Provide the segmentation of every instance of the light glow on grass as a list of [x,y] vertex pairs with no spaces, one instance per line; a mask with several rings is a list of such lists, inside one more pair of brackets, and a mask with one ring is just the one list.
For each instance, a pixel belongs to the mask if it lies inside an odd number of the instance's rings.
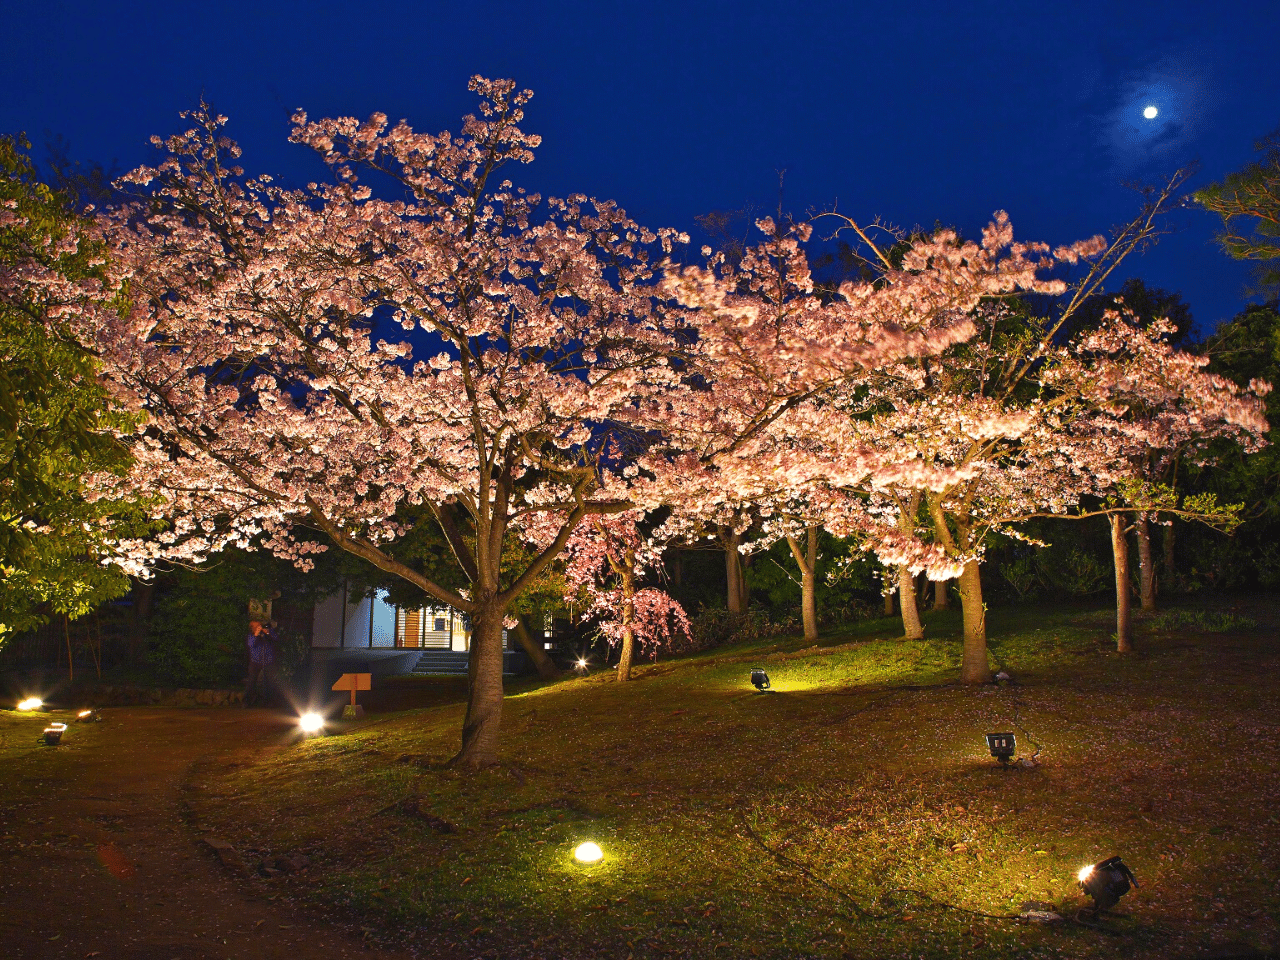
[[18,711],[35,711],[43,708],[43,702],[41,698],[37,697],[30,697],[20,702],[17,706]]
[[600,861],[603,857],[603,852],[599,845],[591,840],[578,845],[574,850],[574,856],[577,861],[584,863],[592,863]]
[[[447,767],[466,708],[460,699],[436,703],[310,748],[277,751],[250,765],[209,776],[208,827],[252,847],[250,824],[269,823],[285,837],[326,836],[325,883],[351,884],[353,901],[389,927],[462,913],[461,927],[474,928],[471,903],[502,903],[514,921],[493,932],[499,953],[549,955],[543,937],[564,938],[562,955],[591,954],[601,943],[653,938],[689,956],[713,956],[726,931],[767,957],[855,954],[945,959],[971,949],[973,917],[940,920],[923,946],[919,927],[893,912],[850,928],[837,898],[796,897],[796,863],[828,880],[845,904],[873,905],[889,888],[902,887],[965,909],[1005,915],[1030,899],[1066,904],[1089,900],[1070,879],[1104,846],[1147,851],[1161,846],[1174,819],[1199,837],[1221,822],[1258,849],[1280,836],[1280,827],[1256,813],[1276,786],[1276,769],[1266,749],[1224,755],[1221,745],[1238,723],[1265,725],[1280,707],[1280,689],[1252,682],[1266,638],[1246,633],[1128,662],[1097,658],[1097,636],[1115,612],[1038,609],[989,613],[996,650],[1035,684],[975,694],[952,684],[960,654],[959,611],[925,615],[942,638],[902,642],[900,623],[873,636],[849,633],[810,653],[799,636],[639,665],[641,684],[565,683],[519,687],[504,708],[506,756],[538,761],[478,785]],[[1187,843],[1187,858],[1166,861],[1162,869],[1179,884],[1161,921],[1191,940],[1204,923],[1196,883],[1236,855],[1236,836],[1225,842]],[[992,767],[981,737],[1015,715],[1051,751],[1045,770],[1000,773]],[[395,858],[370,857],[366,838],[331,830],[334,802],[387,809],[404,818]],[[1011,957],[1051,952],[1035,930],[994,921],[981,924],[985,955]],[[1157,816],[1129,820],[1122,809],[1099,815],[1097,777],[1124,778],[1134,770],[1131,802],[1151,805]],[[606,857],[586,862],[574,854],[585,833],[598,833],[611,844]],[[748,670],[765,665],[782,696],[749,695]],[[1266,909],[1266,895],[1243,884],[1231,894],[1251,909]],[[1072,955],[1099,960],[1111,952],[1087,945]],[[1108,871],[1097,864],[1085,883],[1100,886]],[[461,822],[485,827],[447,832]]]

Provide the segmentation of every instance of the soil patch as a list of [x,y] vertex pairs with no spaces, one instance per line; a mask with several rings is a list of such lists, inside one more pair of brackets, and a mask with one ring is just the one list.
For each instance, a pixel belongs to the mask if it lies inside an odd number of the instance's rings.
[[[221,837],[203,835],[188,813],[186,787],[193,770],[223,770],[260,761],[295,737],[290,718],[267,710],[133,708],[103,710],[102,723],[75,723],[73,711],[34,715],[0,710],[0,753],[6,773],[0,807],[0,929],[5,956],[17,960],[81,960],[94,957],[139,960],[291,960],[312,957],[398,960],[416,955],[352,924],[306,912],[270,884],[271,874],[287,873],[302,881],[314,867],[304,858],[263,856],[264,851],[242,851]],[[69,728],[56,748],[37,742],[49,720],[68,722]]]

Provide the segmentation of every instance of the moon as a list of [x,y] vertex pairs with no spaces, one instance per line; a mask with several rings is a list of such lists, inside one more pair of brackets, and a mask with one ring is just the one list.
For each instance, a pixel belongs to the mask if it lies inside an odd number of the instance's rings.
[[1158,114],[1158,109],[1153,105],[1148,105],[1143,111],[1143,116],[1149,120],[1154,119]]

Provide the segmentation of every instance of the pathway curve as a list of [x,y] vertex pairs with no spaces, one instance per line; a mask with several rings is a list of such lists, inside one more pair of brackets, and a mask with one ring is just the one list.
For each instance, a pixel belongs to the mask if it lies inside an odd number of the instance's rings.
[[[0,955],[17,960],[305,960],[316,959],[408,960],[414,953],[369,945],[358,932],[306,913],[275,897],[267,884],[233,875],[189,822],[183,796],[184,782],[195,764],[216,766],[245,761],[282,747],[293,734],[289,718],[263,710],[122,708],[105,711],[105,721],[90,728],[73,724],[59,747],[37,746],[30,735],[41,729],[39,720],[6,729],[4,784],[0,804]],[[31,748],[12,742],[19,735]]]

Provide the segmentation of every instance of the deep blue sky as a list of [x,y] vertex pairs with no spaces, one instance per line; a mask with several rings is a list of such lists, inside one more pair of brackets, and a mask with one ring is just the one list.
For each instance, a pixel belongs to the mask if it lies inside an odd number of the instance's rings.
[[[794,212],[833,205],[865,221],[878,216],[903,227],[944,221],[973,234],[997,207],[1009,210],[1019,236],[1061,243],[1103,231],[1135,214],[1139,199],[1121,184],[1152,181],[1193,159],[1201,163],[1198,186],[1250,162],[1255,140],[1280,125],[1280,76],[1275,59],[1280,3],[1252,0],[1040,4],[797,2],[472,2],[261,3],[55,2],[9,3],[0,37],[0,132],[26,131],[42,157],[46,131],[66,137],[74,158],[130,167],[153,158],[146,138],[183,129],[177,114],[204,96],[231,119],[248,168],[298,181],[317,175],[307,150],[286,144],[290,110],[302,106],[313,116],[383,112],[426,130],[454,129],[475,103],[465,86],[470,74],[513,78],[536,93],[523,126],[545,138],[533,167],[515,172],[519,183],[552,195],[579,192],[615,199],[644,224],[693,230],[695,214],[750,205],[767,212],[777,204],[777,169],[786,168],[785,206]],[[1124,272],[1183,294],[1203,329],[1235,314],[1244,304],[1249,267],[1228,261],[1211,242],[1216,221],[1202,212],[1176,215],[1178,229]],[[1141,117],[1148,103],[1161,111],[1154,122]]]

